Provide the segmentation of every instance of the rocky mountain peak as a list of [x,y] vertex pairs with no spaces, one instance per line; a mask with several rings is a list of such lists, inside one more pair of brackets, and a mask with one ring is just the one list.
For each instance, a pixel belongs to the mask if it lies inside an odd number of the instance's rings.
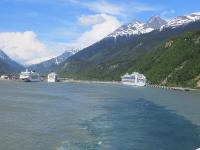
[[154,16],[150,18],[145,25],[145,27],[147,27],[155,29],[160,29],[162,26],[167,24],[167,20],[166,22],[163,18],[162,20],[159,16]]
[[200,12],[195,12],[197,13],[192,13],[187,15],[179,16],[175,18],[168,21],[166,21],[158,16],[154,16],[149,19],[146,23],[143,23],[137,20],[135,20],[128,24],[122,26],[115,31],[106,37],[111,38],[115,38],[125,36],[131,36],[143,34],[148,33],[154,30],[162,30],[165,28],[174,28],[187,24],[191,22],[195,22],[200,20]]

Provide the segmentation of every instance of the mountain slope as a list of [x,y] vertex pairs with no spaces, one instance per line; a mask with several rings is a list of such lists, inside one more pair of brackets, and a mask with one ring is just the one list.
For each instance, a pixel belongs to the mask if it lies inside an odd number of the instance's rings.
[[200,21],[195,21],[197,22],[192,22],[188,24],[184,24],[183,26],[179,26],[175,28],[165,28],[161,30],[155,30],[149,33],[132,36],[132,37],[127,39],[126,36],[118,37],[117,42],[115,42],[114,38],[109,38],[107,37],[104,39],[83,50],[72,56],[59,66],[60,70],[60,75],[67,77],[71,77],[76,79],[99,80],[120,80],[120,76],[129,70],[138,60],[140,58],[153,48],[159,46],[163,42],[169,39],[177,36],[183,33],[188,31],[192,31],[200,29]]
[[28,67],[31,70],[35,70],[39,72],[46,73],[44,72],[49,72],[53,70],[60,64],[66,60],[66,59],[72,55],[73,55],[73,52],[69,51],[65,51],[64,53],[56,57],[46,61],[42,62],[41,63],[32,65]]
[[157,48],[154,49],[149,52],[138,62],[129,69],[129,71],[139,71],[143,73],[147,76],[148,80],[155,84],[160,84],[164,85],[177,86],[196,87],[200,87],[200,29],[199,31],[186,33],[178,37],[170,39]]
[[23,66],[19,64],[10,58],[1,50],[0,51],[0,74],[9,73],[15,73],[20,72],[23,68]]
[[[161,32],[158,31],[164,31],[164,32],[172,29],[176,29],[174,33],[172,32],[171,32],[161,35],[161,41],[163,39],[162,38],[166,38],[166,35],[170,37],[170,36],[174,36],[185,31],[188,31],[198,29],[198,27],[192,26],[187,27],[188,24],[193,24],[190,22],[198,22],[198,18],[200,21],[199,14],[200,13],[194,13],[187,16],[193,16],[194,19],[190,19],[187,23],[183,21],[182,27],[179,21],[181,20],[177,19],[178,17],[169,21],[170,22],[167,22],[158,17],[152,17],[145,23],[141,23],[138,21],[134,21],[131,23],[127,25],[125,25],[119,28],[115,31],[100,41],[84,49],[75,55],[72,59],[79,60],[83,60],[88,59],[94,55],[99,52],[101,53],[105,50],[107,53],[107,49],[111,49],[113,47],[121,45],[122,46],[133,41],[137,41],[137,39],[142,39],[142,37],[147,37],[146,39],[151,36],[156,36],[154,35]],[[177,26],[177,29],[169,24],[172,20],[173,20],[174,24],[179,24],[179,26]],[[154,28],[156,29],[147,32],[143,32],[145,29],[147,25],[149,29],[150,28]],[[141,28],[135,28],[139,23],[141,25],[138,25],[143,27]],[[142,43],[138,43],[139,46]]]

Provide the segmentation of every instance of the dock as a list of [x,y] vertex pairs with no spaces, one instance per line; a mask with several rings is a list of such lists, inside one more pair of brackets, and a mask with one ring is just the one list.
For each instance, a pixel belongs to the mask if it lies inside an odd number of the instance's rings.
[[147,84],[146,87],[157,88],[167,90],[171,90],[184,91],[188,91],[197,90],[195,89],[188,88],[178,87],[172,87],[157,85]]

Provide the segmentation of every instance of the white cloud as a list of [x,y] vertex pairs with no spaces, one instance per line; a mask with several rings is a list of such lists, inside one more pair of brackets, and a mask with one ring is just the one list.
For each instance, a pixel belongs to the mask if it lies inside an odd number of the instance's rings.
[[[32,31],[18,32],[0,32],[0,49],[1,49],[9,56],[13,59],[25,65],[39,63],[39,62],[47,60],[56,56],[60,54],[66,50],[70,50],[74,48],[77,49],[81,49],[91,45],[96,42],[100,40],[118,28],[121,24],[116,17],[110,15],[104,14],[95,14],[97,15],[82,16],[82,22],[83,24],[92,25],[90,29],[90,30],[87,31],[81,34],[79,38],[74,42],[70,43],[59,43],[55,42],[45,44],[38,39],[36,34]],[[90,19],[95,19],[91,22]]]
[[112,15],[121,15],[124,8],[123,7],[123,6],[113,4],[106,2],[108,1],[103,0],[99,1],[101,0],[90,2],[84,2],[80,0],[64,0],[67,2],[75,4],[93,11],[93,12],[100,13],[104,13]]
[[100,14],[95,14],[97,15],[87,15],[89,16],[84,15],[79,18],[79,22],[84,25],[91,25],[98,24],[102,23],[106,21],[104,17]]
[[176,11],[172,9],[170,10],[166,10],[161,13],[161,17],[167,20],[169,20],[174,17],[175,12]]
[[119,5],[112,4],[105,1],[97,1],[99,2],[85,3],[84,6],[85,6],[89,9],[95,12],[100,13],[104,13],[114,15],[121,15],[124,10],[124,7]]
[[113,16],[105,14],[98,14],[98,16],[102,16],[100,17],[104,18],[104,22],[95,24],[91,28],[91,30],[85,32],[80,36],[76,42],[72,44],[74,46],[72,47],[84,48],[93,44],[98,41],[99,41],[115,30],[121,26],[121,24],[117,18]]
[[50,59],[56,56],[54,55],[50,56],[42,57],[37,57],[33,59],[27,60],[25,64],[25,65],[36,64]]
[[109,3],[108,1],[104,0],[99,0],[92,2],[85,2],[78,0],[64,0],[67,2],[74,3],[72,4],[78,5],[82,7],[84,7],[96,13],[103,13],[111,15],[120,16],[127,16],[127,14],[137,13],[142,12],[153,11],[157,11],[163,9],[163,6],[157,6],[150,4],[145,3],[137,1],[131,1],[127,3],[121,2],[120,1],[115,3]]
[[24,32],[1,32],[0,35],[0,49],[1,49],[13,59],[24,64],[27,64],[31,62],[37,62],[38,59],[42,60],[47,57],[51,55],[45,44],[44,44],[38,40],[36,34],[32,31],[26,31]]
[[163,10],[164,7],[160,5],[153,5],[150,3],[141,2],[137,1],[135,1],[125,4],[124,5],[125,10],[124,8],[124,10],[125,12],[130,14],[135,13],[145,12],[149,12]]

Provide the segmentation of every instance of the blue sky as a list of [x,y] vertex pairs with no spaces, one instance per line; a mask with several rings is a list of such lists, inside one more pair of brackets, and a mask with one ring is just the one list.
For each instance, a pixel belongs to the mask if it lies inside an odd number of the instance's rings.
[[89,45],[99,40],[123,24],[130,22],[135,19],[143,21],[147,21],[150,16],[160,16],[165,19],[169,19],[177,16],[200,11],[200,0],[122,0],[65,0],[0,0],[0,17],[1,21],[0,26],[0,48],[4,50],[11,57],[19,62],[26,64],[38,62],[49,58],[59,54],[66,50],[73,48],[78,48],[80,49]]

